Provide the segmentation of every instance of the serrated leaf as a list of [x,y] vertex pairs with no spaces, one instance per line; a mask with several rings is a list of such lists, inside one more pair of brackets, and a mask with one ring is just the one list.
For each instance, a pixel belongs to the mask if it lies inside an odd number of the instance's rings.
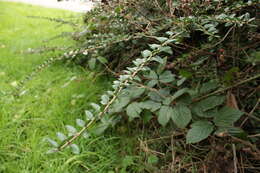
[[190,109],[187,106],[183,105],[179,105],[181,104],[177,105],[173,108],[173,112],[171,116],[172,119],[175,124],[180,128],[185,128],[190,122],[192,118]]
[[46,138],[46,139],[52,146],[57,148],[59,146],[57,142],[49,138]]
[[126,109],[127,115],[129,116],[130,120],[134,119],[135,118],[140,117],[140,112],[141,114],[142,110],[139,104],[140,103],[134,102],[129,105],[128,106]]
[[101,98],[101,104],[106,105],[109,101],[109,96],[107,95],[102,95]]
[[171,104],[172,102],[172,97],[168,97],[164,99],[162,104],[164,105],[168,105],[167,106]]
[[170,118],[171,117],[173,113],[173,109],[171,107],[167,106],[162,106],[159,111],[158,116],[158,122],[163,126],[164,126],[169,122]]
[[91,103],[90,105],[98,112],[100,111],[100,106],[99,105],[95,103]]
[[186,136],[186,143],[190,144],[191,143],[196,143],[201,141],[205,139],[211,134],[214,129],[214,127],[211,122],[205,121],[198,121],[194,123],[190,126],[192,127],[188,132]]
[[200,91],[200,94],[204,94],[209,92],[217,88],[218,86],[218,85],[217,81],[210,81],[206,83],[203,83],[199,91]]
[[114,103],[112,107],[113,111],[111,112],[121,112],[124,107],[128,105],[127,104],[130,102],[130,98],[128,97],[119,97]]
[[61,142],[65,141],[67,139],[66,135],[62,134],[64,133],[58,132],[56,134],[58,138]]
[[156,72],[152,70],[148,73],[150,74],[147,76],[150,80],[151,79],[157,80],[158,78],[158,76]]
[[207,115],[205,115],[205,112],[214,108],[224,103],[225,99],[225,97],[221,96],[212,96],[210,97],[209,97],[197,103],[196,103],[192,106],[192,110],[199,116],[203,117],[207,117]]
[[164,37],[155,37],[156,39],[162,43],[168,40],[168,38]]
[[235,109],[228,107],[224,106],[226,107],[221,108],[218,113],[216,117],[214,118],[214,122],[216,126],[225,127],[232,126],[234,122],[238,120],[244,113],[236,109]]
[[158,80],[150,80],[147,84],[147,86],[151,88],[158,84]]
[[188,92],[189,89],[187,88],[183,88],[174,93],[172,97],[172,101],[183,95]]
[[145,91],[145,88],[137,87],[131,87],[133,88],[129,89],[129,96],[132,100],[133,99],[140,97]]
[[141,51],[143,52],[141,53],[144,58],[146,58],[152,55],[152,52],[149,50],[143,50],[145,51]]
[[159,75],[159,81],[162,82],[167,83],[171,82],[175,80],[175,76],[170,72],[172,71],[167,71],[163,72],[163,73]]
[[80,127],[84,127],[86,124],[84,120],[80,119],[76,119],[76,124]]
[[161,47],[158,49],[162,52],[168,53],[168,54],[172,55],[173,53],[172,48],[169,46],[163,46],[165,47]]
[[92,120],[94,117],[94,115],[92,114],[93,113],[87,110],[85,110],[85,114],[86,118],[87,121]]
[[149,111],[153,112],[157,110],[161,107],[161,103],[155,102],[151,100],[147,100],[149,101],[141,102],[140,101],[139,106],[144,109],[151,110]]
[[70,125],[67,125],[65,126],[68,131],[70,134],[71,135],[75,135],[77,132],[76,128],[74,128],[74,127]]
[[148,93],[148,97],[149,96],[151,100],[155,101],[160,102],[163,100],[161,96],[156,92],[154,91],[152,91]]
[[73,144],[70,145],[70,146],[72,150],[72,153],[76,154],[80,154],[80,150],[78,146],[79,145]]
[[96,58],[91,58],[88,62],[89,68],[92,70],[94,70],[96,65]]

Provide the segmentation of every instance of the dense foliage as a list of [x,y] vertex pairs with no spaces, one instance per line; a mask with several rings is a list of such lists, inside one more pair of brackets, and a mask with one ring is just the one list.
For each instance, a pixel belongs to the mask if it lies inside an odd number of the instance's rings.
[[[111,90],[101,95],[101,103],[91,103],[91,108],[85,111],[85,118],[76,119],[76,125],[82,128],[78,131],[75,126],[67,125],[68,135],[58,132],[57,137],[61,140],[60,144],[48,138],[48,140],[54,147],[50,152],[58,151],[70,146],[74,153],[79,153],[80,149],[74,142],[80,135],[87,138],[92,135],[101,135],[107,128],[124,126],[127,120],[131,121],[132,127],[139,127],[144,126],[150,136],[175,135],[182,139],[186,137],[186,143],[177,144],[185,146],[203,141],[200,145],[215,145],[220,141],[229,141],[241,143],[245,146],[238,149],[243,154],[253,156],[246,161],[252,165],[257,165],[255,160],[259,159],[260,150],[256,146],[260,144],[259,133],[260,112],[259,107],[259,60],[260,55],[259,48],[259,4],[255,1],[229,0],[205,0],[200,1],[186,0],[124,0],[116,2],[112,1],[107,5],[103,5],[92,10],[84,16],[84,24],[77,28],[72,35],[78,42],[77,48],[63,55],[72,61],[91,69],[105,69],[107,73],[113,75],[116,79],[113,83]],[[161,132],[154,134],[151,129],[163,129]],[[249,147],[249,151],[244,151],[245,147]],[[227,155],[227,164],[231,160]],[[161,151],[167,153],[167,148]],[[187,172],[192,170],[184,168]],[[204,155],[201,159],[207,159]]]

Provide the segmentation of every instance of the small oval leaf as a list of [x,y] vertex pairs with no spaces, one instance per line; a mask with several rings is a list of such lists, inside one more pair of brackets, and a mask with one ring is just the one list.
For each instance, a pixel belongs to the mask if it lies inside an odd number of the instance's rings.
[[93,112],[91,112],[87,110],[85,110],[86,120],[89,121],[93,119],[94,117],[92,113]]
[[65,126],[68,131],[70,135],[70,136],[76,134],[77,132],[76,128],[74,128],[74,127],[70,125],[67,125]]
[[81,127],[84,127],[86,123],[85,122],[84,120],[80,119],[76,119],[76,124]]
[[72,153],[76,154],[80,154],[80,150],[78,146],[79,145],[73,144],[70,145],[70,146],[72,150]]
[[58,138],[61,142],[65,141],[67,139],[66,135],[62,134],[64,133],[58,132],[56,134]]

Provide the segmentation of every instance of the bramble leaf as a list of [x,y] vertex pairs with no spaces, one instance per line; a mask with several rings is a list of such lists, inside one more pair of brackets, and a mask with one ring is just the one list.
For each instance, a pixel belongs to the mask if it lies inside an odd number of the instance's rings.
[[192,118],[190,109],[187,106],[179,104],[180,105],[176,105],[173,109],[173,113],[171,117],[174,123],[180,128],[184,128],[188,125]]
[[170,118],[171,117],[173,113],[173,109],[169,106],[162,106],[159,111],[158,116],[158,122],[163,126],[164,126],[169,122]]
[[218,126],[224,127],[231,126],[232,126],[234,122],[238,120],[244,113],[236,109],[225,106],[226,107],[221,108],[217,114],[217,116],[215,116],[214,121],[215,125]]
[[148,101],[141,102],[140,101],[139,106],[144,109],[151,110],[149,111],[153,112],[157,110],[161,107],[161,103],[155,102],[151,100],[146,100]]
[[129,116],[130,120],[134,119],[135,118],[140,117],[140,112],[141,114],[142,110],[139,104],[140,103],[134,102],[129,105],[128,106],[126,109],[127,115]]
[[198,121],[194,123],[190,126],[192,127],[188,132],[186,136],[186,143],[190,144],[191,143],[196,143],[201,141],[207,138],[212,132],[214,128],[214,126],[208,121]]
[[163,73],[159,75],[159,81],[162,82],[167,83],[171,82],[175,80],[175,76],[170,72],[172,71],[167,71],[163,72]]

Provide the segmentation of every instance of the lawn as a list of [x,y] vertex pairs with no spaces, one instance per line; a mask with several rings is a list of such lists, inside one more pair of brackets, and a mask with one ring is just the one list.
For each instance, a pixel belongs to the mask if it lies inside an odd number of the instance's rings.
[[77,155],[72,154],[70,150],[48,155],[46,152],[51,147],[43,139],[48,136],[54,137],[56,132],[65,132],[64,125],[69,124],[75,125],[75,119],[84,115],[84,110],[90,102],[98,101],[98,98],[109,82],[107,78],[93,78],[93,72],[90,72],[83,68],[76,65],[64,65],[64,63],[55,63],[38,74],[24,86],[25,94],[19,97],[12,95],[15,85],[27,75],[31,73],[36,66],[42,63],[47,59],[58,54],[60,52],[48,52],[41,54],[29,54],[25,52],[30,48],[38,48],[44,45],[61,47],[73,45],[73,42],[67,38],[61,38],[46,42],[43,41],[54,37],[63,32],[67,32],[72,30],[70,26],[61,25],[47,20],[29,18],[26,16],[39,16],[69,19],[79,15],[68,11],[49,9],[16,3],[4,2],[0,2],[0,173],[53,173],[106,172],[113,169],[111,167],[118,162],[119,158],[117,158],[118,139],[111,137],[94,137],[77,141],[81,147],[81,154]]

